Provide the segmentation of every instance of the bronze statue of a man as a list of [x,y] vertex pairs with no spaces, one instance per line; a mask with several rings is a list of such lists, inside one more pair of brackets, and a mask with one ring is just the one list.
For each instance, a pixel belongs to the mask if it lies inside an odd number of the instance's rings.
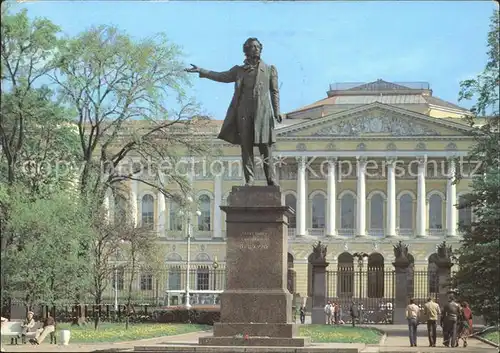
[[279,105],[279,94],[277,70],[274,66],[265,64],[261,59],[262,45],[257,38],[250,38],[245,41],[243,48],[246,58],[243,65],[237,65],[224,72],[216,72],[203,69],[191,64],[192,68],[186,69],[187,72],[198,73],[200,77],[219,82],[228,83],[235,82],[234,94],[218,138],[233,144],[241,145],[242,162],[246,185],[253,186],[255,175],[254,146],[258,146],[260,154],[263,158],[263,167],[268,185],[277,185],[275,179],[275,170],[272,155],[272,146],[276,141],[275,130],[275,120],[280,124],[282,120]]

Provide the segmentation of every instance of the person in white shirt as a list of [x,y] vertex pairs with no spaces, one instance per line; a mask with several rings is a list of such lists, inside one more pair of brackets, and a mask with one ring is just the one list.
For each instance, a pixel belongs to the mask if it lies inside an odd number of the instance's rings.
[[416,305],[414,299],[410,299],[410,302],[406,310],[406,317],[408,321],[410,343],[411,347],[416,347],[417,345],[417,329],[420,312],[420,309],[418,305]]
[[328,324],[328,325],[332,323],[332,320],[333,308],[330,301],[328,301],[324,308],[324,310],[326,317],[326,324]]

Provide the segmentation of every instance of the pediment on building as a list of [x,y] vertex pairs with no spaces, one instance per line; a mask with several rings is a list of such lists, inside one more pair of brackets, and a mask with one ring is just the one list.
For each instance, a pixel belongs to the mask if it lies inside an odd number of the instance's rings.
[[377,102],[371,104],[319,118],[287,126],[277,131],[277,137],[358,137],[366,135],[394,137],[417,136],[470,136],[470,128],[463,124],[442,119],[430,117],[426,115],[383,104]]

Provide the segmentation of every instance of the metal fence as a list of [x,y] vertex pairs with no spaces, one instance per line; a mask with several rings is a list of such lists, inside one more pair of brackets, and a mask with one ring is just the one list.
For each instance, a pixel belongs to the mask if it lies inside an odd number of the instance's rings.
[[395,278],[394,271],[386,271],[382,268],[369,268],[365,270],[356,271],[347,269],[338,271],[327,271],[327,293],[328,299],[340,306],[341,312],[341,320],[347,323],[351,323],[350,308],[353,303],[358,307],[360,314],[360,319],[362,323],[392,323],[395,292]]
[[[112,272],[105,286],[100,307],[95,305],[94,297],[88,293],[80,298],[80,303],[86,303],[82,310],[86,310],[89,317],[99,310],[101,318],[121,316],[130,294],[132,306],[142,312],[168,306],[184,305],[186,301],[186,290],[189,275],[189,294],[191,305],[216,305],[220,303],[220,295],[226,287],[227,279],[227,272],[225,268],[213,268],[209,266],[198,266],[190,268],[189,274],[186,267],[178,265],[153,272],[143,271],[130,272],[119,268]],[[353,301],[359,306],[363,323],[392,323],[396,284],[395,271],[377,267],[354,270],[351,266],[334,271],[327,271],[327,297],[341,306],[341,318],[345,323],[350,321],[349,309]],[[407,289],[408,297],[414,298],[419,305],[423,305],[428,297],[438,300],[442,286],[449,286],[449,283],[439,283],[439,277],[436,271],[413,271],[411,266],[407,278]],[[66,304],[59,304],[68,317],[73,315],[75,301],[70,298]],[[12,299],[20,312],[25,312],[26,308],[20,297]],[[35,306],[46,311],[50,310],[42,299]]]

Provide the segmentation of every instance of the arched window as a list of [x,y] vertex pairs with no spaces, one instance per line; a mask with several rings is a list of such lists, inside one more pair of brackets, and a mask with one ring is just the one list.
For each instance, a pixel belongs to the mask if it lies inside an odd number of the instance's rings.
[[400,199],[400,210],[399,229],[413,229],[413,198],[408,194],[403,194]]
[[325,226],[325,214],[326,202],[325,197],[321,194],[317,194],[313,197],[312,202],[312,228],[324,228]]
[[377,253],[371,253],[368,258],[368,277],[367,281],[368,295],[369,298],[384,298],[384,258],[381,254]]
[[179,204],[175,201],[171,199],[170,205],[169,216],[170,230],[173,231],[181,231],[183,222],[182,220],[182,216],[179,214],[180,208]]
[[[459,208],[458,213],[458,220],[459,226],[470,226],[472,223],[472,209],[470,206],[466,206],[468,207]],[[459,205],[465,205],[466,199],[464,196],[460,196],[459,199]]]
[[147,194],[142,197],[141,216],[141,220],[142,226],[146,227],[147,228],[152,228],[154,225],[154,199],[152,195]]
[[356,205],[355,200],[352,194],[347,193],[341,197],[341,229],[355,229],[355,217]]
[[168,287],[166,287],[170,290],[181,290],[181,274],[182,274],[180,266],[177,266],[169,268],[168,275]]
[[428,262],[428,290],[430,294],[436,297],[438,297],[437,296],[439,292],[439,284],[438,267],[436,263],[438,259],[436,252],[429,257]]
[[337,292],[339,296],[348,297],[352,297],[354,293],[354,257],[349,253],[345,252],[340,254],[338,258],[337,285]]
[[441,196],[437,194],[433,194],[429,199],[429,228],[432,229],[441,229],[443,228],[442,219],[442,200]]
[[371,198],[370,205],[370,229],[384,229],[384,200],[381,194],[376,194]]
[[289,223],[288,227],[291,228],[296,228],[296,208],[297,204],[296,197],[292,194],[287,194],[285,197],[285,205],[293,209],[294,213],[293,215],[289,217]]
[[199,201],[199,207],[201,214],[198,219],[198,230],[201,231],[210,231],[211,227],[211,201],[209,196],[207,195],[201,195],[199,198],[198,203]]

